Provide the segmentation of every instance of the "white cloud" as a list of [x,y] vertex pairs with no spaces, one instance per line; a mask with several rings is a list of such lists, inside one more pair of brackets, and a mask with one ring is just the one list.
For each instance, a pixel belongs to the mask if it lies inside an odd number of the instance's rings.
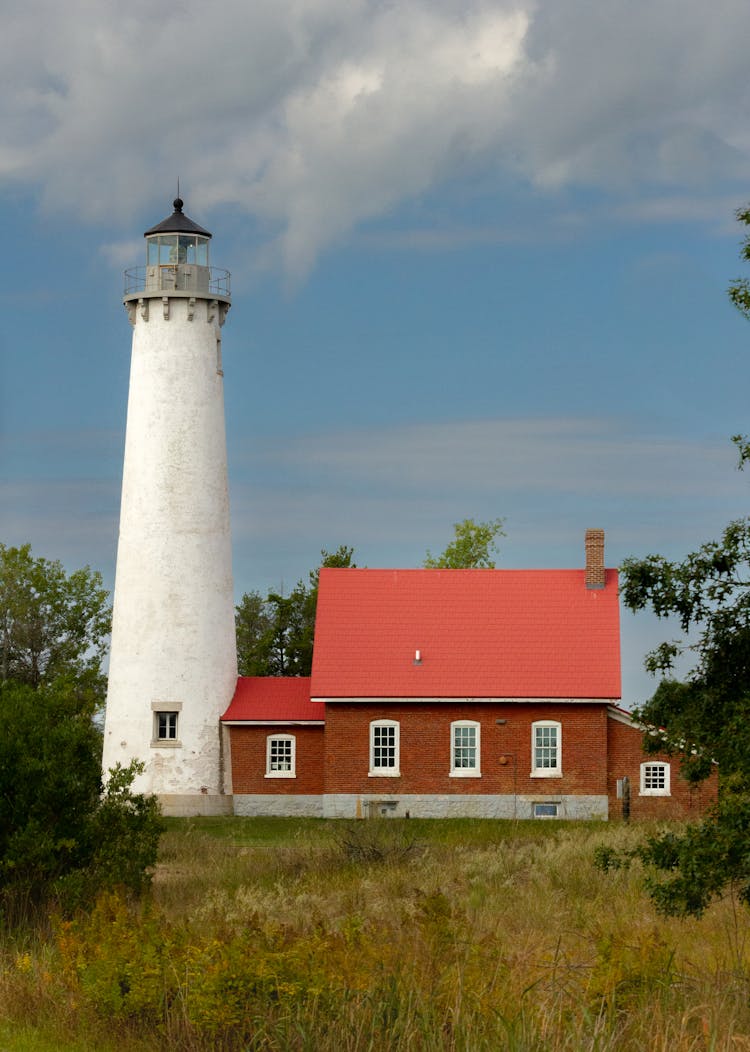
[[100,221],[115,214],[124,220],[180,175],[196,214],[224,204],[253,215],[264,225],[269,259],[280,260],[289,273],[304,273],[319,253],[359,225],[468,172],[519,178],[548,190],[578,184],[627,190],[662,185],[673,199],[720,181],[748,178],[746,42],[750,28],[750,9],[744,0],[631,2],[576,0],[406,0],[398,5],[366,0],[228,0],[216,11],[195,0],[159,7],[136,0],[125,8],[111,0],[31,1],[6,21],[0,45],[0,118],[4,131],[0,155],[0,180],[37,184],[45,205]]

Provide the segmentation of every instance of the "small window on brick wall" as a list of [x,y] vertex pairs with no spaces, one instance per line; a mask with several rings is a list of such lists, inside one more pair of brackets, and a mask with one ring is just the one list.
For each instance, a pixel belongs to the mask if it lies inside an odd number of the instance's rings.
[[266,764],[266,778],[296,778],[296,740],[294,735],[284,734],[267,737]]
[[554,721],[537,721],[532,724],[531,761],[531,777],[560,777],[562,773],[562,748],[561,723]]
[[399,766],[400,761],[399,722],[390,720],[381,720],[370,723],[370,776],[398,777],[400,773]]
[[643,762],[640,767],[640,796],[671,796],[670,783],[670,764],[662,762]]
[[456,721],[451,724],[451,760],[450,777],[480,777],[480,724],[474,721]]

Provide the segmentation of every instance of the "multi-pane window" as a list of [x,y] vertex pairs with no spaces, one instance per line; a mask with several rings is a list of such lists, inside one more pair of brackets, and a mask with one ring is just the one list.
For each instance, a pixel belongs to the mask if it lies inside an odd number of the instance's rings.
[[480,772],[480,727],[478,723],[471,721],[457,721],[451,724],[451,776],[459,777],[466,776],[478,776]]
[[296,742],[294,735],[276,735],[267,737],[266,764],[266,777],[295,777]]
[[153,718],[151,748],[178,748],[182,746],[179,738],[179,718],[182,706],[181,702],[166,701],[156,701],[151,703],[152,717]]
[[155,714],[155,736],[158,741],[175,741],[177,738],[177,727],[178,713],[174,711],[157,711]]
[[664,796],[670,795],[670,764],[662,762],[645,762],[640,766],[641,782],[640,791],[641,795]]
[[550,721],[539,721],[532,724],[532,776],[541,777],[560,776],[562,772],[561,755],[561,723]]
[[396,721],[383,720],[370,723],[370,774],[397,776],[399,772],[399,726]]

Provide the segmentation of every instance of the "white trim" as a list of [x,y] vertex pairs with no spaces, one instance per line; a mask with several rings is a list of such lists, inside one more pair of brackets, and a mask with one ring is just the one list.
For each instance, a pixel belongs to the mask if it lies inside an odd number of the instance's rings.
[[[538,720],[531,723],[531,765],[530,778],[557,778],[562,777],[562,726],[559,721],[551,720]],[[545,728],[556,728],[557,732],[555,748],[557,764],[554,768],[536,767],[536,730]]]
[[[390,719],[377,719],[371,721],[369,725],[369,777],[400,777],[400,722]],[[374,763],[374,750],[375,728],[393,728],[395,732],[393,745],[394,751],[394,767],[376,767]]]
[[650,729],[634,719],[632,714],[616,706],[609,706],[607,712],[608,717],[631,728],[641,731],[647,731]]
[[[481,778],[481,726],[478,721],[470,720],[456,720],[450,723],[450,777],[459,778]],[[471,767],[455,767],[455,760],[456,749],[455,742],[455,730],[465,728],[472,728],[475,732],[475,741],[474,745],[475,755],[475,765]]]
[[[269,734],[266,739],[266,769],[265,778],[270,779],[292,779],[296,777],[296,737],[291,734]],[[277,741],[290,742],[291,746],[290,751],[290,770],[271,770],[271,757],[272,743]]]
[[325,726],[325,720],[246,720],[235,719],[231,720],[221,720],[222,726]]
[[527,697],[515,696],[511,697],[491,696],[482,697],[458,695],[454,696],[358,696],[314,697],[310,700],[315,703],[334,704],[339,703],[382,704],[438,703],[442,704],[461,703],[473,703],[490,704],[494,703],[513,704],[527,704],[531,703],[580,704],[615,705],[619,699],[608,697],[597,698],[587,697],[559,697],[547,696]]

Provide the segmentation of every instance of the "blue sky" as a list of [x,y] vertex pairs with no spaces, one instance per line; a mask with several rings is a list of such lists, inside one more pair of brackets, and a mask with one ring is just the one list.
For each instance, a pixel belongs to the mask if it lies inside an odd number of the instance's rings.
[[[679,557],[746,512],[748,480],[737,472],[729,435],[748,430],[748,325],[729,305],[725,288],[743,272],[734,210],[750,200],[747,61],[750,9],[745,2],[507,2],[306,0],[224,4],[220,19],[192,0],[168,10],[71,0],[20,5],[0,43],[0,214],[5,245],[0,305],[0,538],[76,567],[88,562],[113,583],[131,332],[121,303],[122,269],[142,261],[142,232],[169,213],[178,175],[187,214],[213,232],[212,263],[232,270],[233,300],[223,339],[236,591],[292,585],[315,565],[320,549],[353,544],[360,566],[412,566],[445,547],[459,518],[507,518],[499,566],[580,566],[586,526],[606,529],[608,565],[653,551]],[[642,655],[671,629],[623,613],[624,701],[635,705],[651,692]]]

